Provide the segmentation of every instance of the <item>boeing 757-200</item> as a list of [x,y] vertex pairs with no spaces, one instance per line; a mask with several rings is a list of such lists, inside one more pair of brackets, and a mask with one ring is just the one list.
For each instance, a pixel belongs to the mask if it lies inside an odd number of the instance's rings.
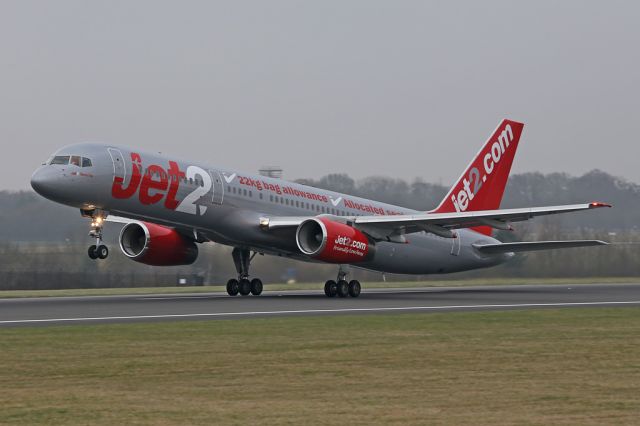
[[239,172],[197,161],[183,161],[159,154],[108,144],[73,144],[60,149],[32,175],[31,184],[35,191],[48,199],[80,209],[82,215],[91,219],[91,235],[97,242],[87,250],[91,259],[106,259],[109,251],[102,241],[104,221],[124,222],[119,238],[120,249],[129,259],[149,265],[187,265],[196,261],[199,243],[215,242],[233,247],[232,256],[238,275],[227,282],[228,295],[260,295],[263,287],[261,279],[250,277],[250,262],[257,253],[338,265],[337,280],[327,280],[324,289],[328,297],[358,297],[362,287],[357,280],[346,281],[349,265],[370,270],[401,274],[440,274],[489,267],[505,262],[517,252],[600,245],[607,243],[596,240],[518,242],[503,243],[492,237],[493,230],[511,230],[511,224],[538,216],[586,210],[609,206],[598,202],[569,205],[510,209],[499,209],[510,170],[523,128],[522,123],[504,119],[436,209],[429,211],[419,211],[267,177]]

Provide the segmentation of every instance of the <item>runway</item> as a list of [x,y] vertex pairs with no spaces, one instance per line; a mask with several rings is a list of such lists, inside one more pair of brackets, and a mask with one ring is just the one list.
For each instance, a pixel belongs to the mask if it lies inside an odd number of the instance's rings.
[[383,313],[440,312],[519,309],[590,307],[640,307],[640,284],[580,284],[576,285],[539,285],[414,288],[410,289],[364,290],[359,298],[328,298],[319,290],[265,292],[262,296],[230,297],[223,293],[206,293],[150,295],[24,298],[20,299],[0,299],[0,327],[156,321],[232,319],[259,317],[314,315],[350,315]]

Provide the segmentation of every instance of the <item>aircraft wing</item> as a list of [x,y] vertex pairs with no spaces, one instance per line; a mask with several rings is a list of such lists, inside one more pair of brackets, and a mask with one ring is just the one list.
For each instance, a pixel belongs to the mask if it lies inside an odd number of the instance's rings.
[[[209,238],[204,234],[200,232],[196,229],[192,227],[188,227],[183,225],[178,225],[170,223],[164,223],[159,221],[153,220],[155,221],[148,221],[160,225],[175,229],[179,233],[186,237],[192,239],[197,242],[202,242],[209,241]],[[135,223],[141,224],[145,221],[114,215],[108,214],[103,220],[107,222],[126,224]]]
[[133,219],[131,219],[124,217],[112,215],[108,215],[104,220],[107,222],[120,223],[126,224],[133,223],[140,223],[140,221]]
[[[542,207],[477,211],[444,213],[425,213],[406,215],[334,217],[328,216],[338,221],[346,222],[376,239],[402,242],[402,235],[424,231],[433,233],[444,237],[455,238],[454,229],[467,228],[479,226],[489,226],[496,229],[512,230],[510,223],[528,220],[534,217],[548,215],[580,211],[612,206],[606,203],[592,202],[592,203]],[[266,229],[297,226],[309,217],[275,217],[262,219],[260,225]]]

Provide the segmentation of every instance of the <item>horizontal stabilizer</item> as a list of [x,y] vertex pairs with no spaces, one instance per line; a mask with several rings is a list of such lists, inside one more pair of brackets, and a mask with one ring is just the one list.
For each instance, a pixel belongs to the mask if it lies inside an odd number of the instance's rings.
[[547,250],[567,248],[585,247],[589,246],[608,245],[608,243],[600,240],[570,240],[568,241],[550,241],[528,242],[520,242],[482,245],[478,244],[473,244],[473,247],[484,254],[497,254],[515,252],[521,252]]

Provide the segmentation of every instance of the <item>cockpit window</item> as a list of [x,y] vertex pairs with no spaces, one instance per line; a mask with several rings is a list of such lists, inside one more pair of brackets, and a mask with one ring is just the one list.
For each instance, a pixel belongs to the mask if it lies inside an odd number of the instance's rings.
[[69,162],[70,156],[56,156],[51,160],[50,164],[53,165],[65,165],[69,164]]
[[81,157],[79,156],[71,156],[70,159],[70,164],[73,165],[80,167],[81,165]]
[[92,165],[92,163],[91,159],[84,157],[82,159],[82,167],[91,167]]

